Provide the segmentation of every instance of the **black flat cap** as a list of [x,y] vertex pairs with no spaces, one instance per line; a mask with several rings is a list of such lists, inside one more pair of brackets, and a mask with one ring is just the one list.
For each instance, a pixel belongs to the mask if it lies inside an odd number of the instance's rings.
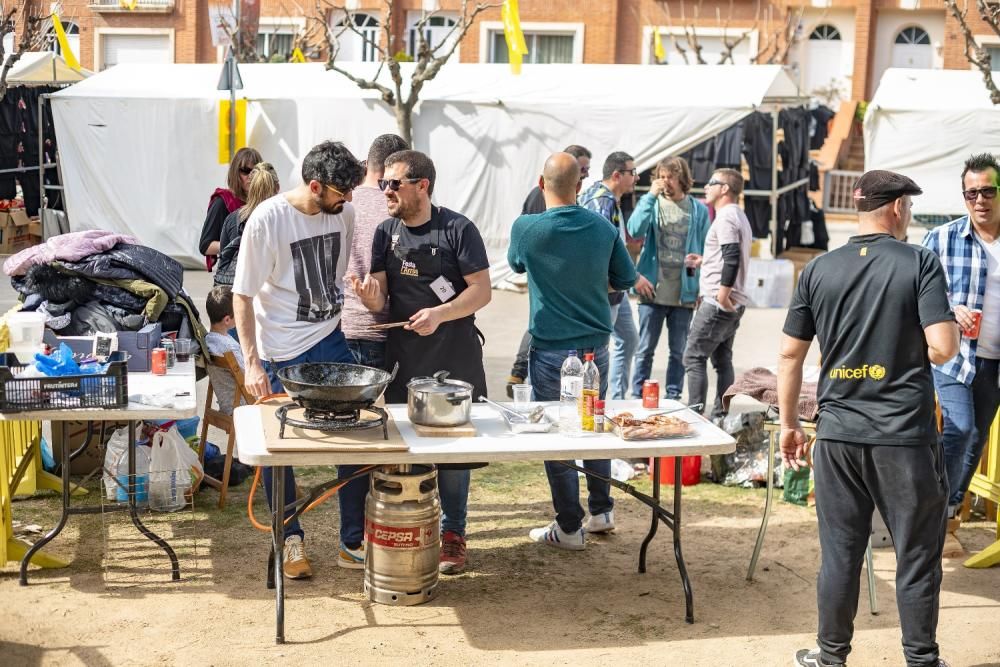
[[861,212],[871,212],[905,195],[922,195],[922,189],[912,180],[905,176],[894,172],[883,170],[873,170],[865,173],[854,184],[853,196],[857,210]]

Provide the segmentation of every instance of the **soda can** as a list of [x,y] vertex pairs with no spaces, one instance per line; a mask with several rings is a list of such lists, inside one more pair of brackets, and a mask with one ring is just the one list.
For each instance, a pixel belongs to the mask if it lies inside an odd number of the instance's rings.
[[645,408],[649,408],[654,409],[659,407],[659,401],[660,393],[658,381],[654,380],[646,380],[643,385],[642,394],[642,406]]
[[151,355],[151,373],[158,375],[165,375],[167,372],[167,351],[164,347],[153,348]]
[[165,349],[167,354],[167,368],[173,368],[177,361],[177,357],[175,349],[174,341],[168,338],[161,339],[161,347]]

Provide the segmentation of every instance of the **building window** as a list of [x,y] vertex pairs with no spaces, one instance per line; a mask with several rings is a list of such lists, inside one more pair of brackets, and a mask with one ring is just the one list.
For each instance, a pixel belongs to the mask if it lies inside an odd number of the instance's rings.
[[262,61],[281,62],[286,62],[290,57],[296,32],[298,27],[290,21],[262,21],[259,26],[256,41],[256,51],[258,56]]
[[[441,56],[454,44],[458,33],[452,31],[458,23],[458,15],[454,13],[436,13],[428,18],[423,27],[423,37],[430,50],[443,45],[436,55]],[[416,58],[419,45],[419,39],[417,33],[416,26],[423,16],[423,12],[410,12],[408,16],[406,38],[406,53],[411,57]],[[454,54],[458,55],[458,49]]]
[[[523,62],[530,64],[568,63],[574,62],[574,33],[563,34],[557,33],[525,32],[524,37],[529,53]],[[491,35],[491,47],[489,63],[509,63],[509,55],[505,37],[502,31],[493,31]]]
[[[757,47],[757,35],[752,29],[746,38],[741,39],[743,28],[731,28],[724,32],[718,28],[697,28],[693,34],[701,51],[701,58],[706,65],[722,64],[723,56],[729,51],[728,44],[738,43],[732,49],[731,56],[733,64],[742,65],[750,64]],[[693,46],[682,28],[678,28],[659,29],[665,56],[658,64],[681,66],[699,64]],[[648,38],[647,63],[658,63],[654,50],[653,40]]]
[[836,27],[827,24],[823,24],[816,27],[809,36],[810,40],[824,41],[829,40],[836,40],[838,41],[842,39],[840,34]]
[[[381,59],[377,46],[380,40],[379,32],[380,24],[378,16],[357,12],[345,18],[342,13],[340,18],[334,25],[334,33],[337,37],[340,48],[338,59],[346,61],[376,62]],[[353,29],[349,26],[348,21],[353,23]]]
[[990,56],[991,68],[993,72],[1000,71],[1000,45],[991,46],[987,45],[985,49]]
[[[62,24],[67,37],[67,42],[75,56],[79,57],[79,50],[80,30],[78,24],[68,21]],[[62,50],[53,28],[49,28],[46,33],[45,42],[45,49],[53,52],[58,55],[62,55]]]
[[895,37],[895,44],[916,45],[931,45],[929,36],[927,32],[921,28],[916,26],[912,26],[904,29]]

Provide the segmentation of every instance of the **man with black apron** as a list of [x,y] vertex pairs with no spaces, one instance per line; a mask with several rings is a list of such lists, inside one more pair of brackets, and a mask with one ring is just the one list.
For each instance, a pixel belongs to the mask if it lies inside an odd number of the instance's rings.
[[[473,396],[487,395],[481,336],[475,326],[474,313],[490,302],[491,290],[485,246],[476,226],[461,214],[431,204],[436,169],[428,156],[416,151],[400,151],[386,158],[384,178],[378,183],[385,193],[389,214],[395,216],[381,223],[374,235],[370,273],[362,280],[352,275],[353,289],[367,308],[378,313],[388,298],[390,322],[410,321],[405,327],[389,329],[386,348],[387,368],[399,362],[399,371],[386,393],[387,403],[406,403],[408,382],[413,378],[448,370],[449,377],[473,384]],[[476,465],[456,466],[439,466],[438,481],[442,512],[442,550],[439,570],[446,575],[461,572],[466,564],[465,526],[470,469]]]

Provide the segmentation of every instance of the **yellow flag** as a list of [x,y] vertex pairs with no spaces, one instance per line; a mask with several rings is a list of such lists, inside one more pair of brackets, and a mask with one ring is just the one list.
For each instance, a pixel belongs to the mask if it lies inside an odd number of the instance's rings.
[[654,55],[658,63],[662,63],[666,59],[666,54],[661,39],[660,30],[657,26],[654,30],[653,39],[654,51]]
[[81,69],[78,61],[75,55],[70,48],[67,37],[58,15],[52,14],[53,27],[57,38],[63,58],[69,67],[77,71]]
[[[230,99],[220,100],[218,124],[219,130],[218,156],[220,164],[228,164],[232,158],[229,152],[229,143],[230,121],[229,115],[230,105]],[[234,151],[246,146],[246,99],[236,99],[236,115]]]
[[295,47],[292,52],[290,61],[293,63],[306,63],[307,61],[303,53],[300,48]]
[[519,74],[521,70],[521,64],[524,56],[529,54],[520,24],[519,15],[518,0],[504,0],[501,10],[501,16],[504,28],[505,40],[507,44],[510,64],[513,74]]

